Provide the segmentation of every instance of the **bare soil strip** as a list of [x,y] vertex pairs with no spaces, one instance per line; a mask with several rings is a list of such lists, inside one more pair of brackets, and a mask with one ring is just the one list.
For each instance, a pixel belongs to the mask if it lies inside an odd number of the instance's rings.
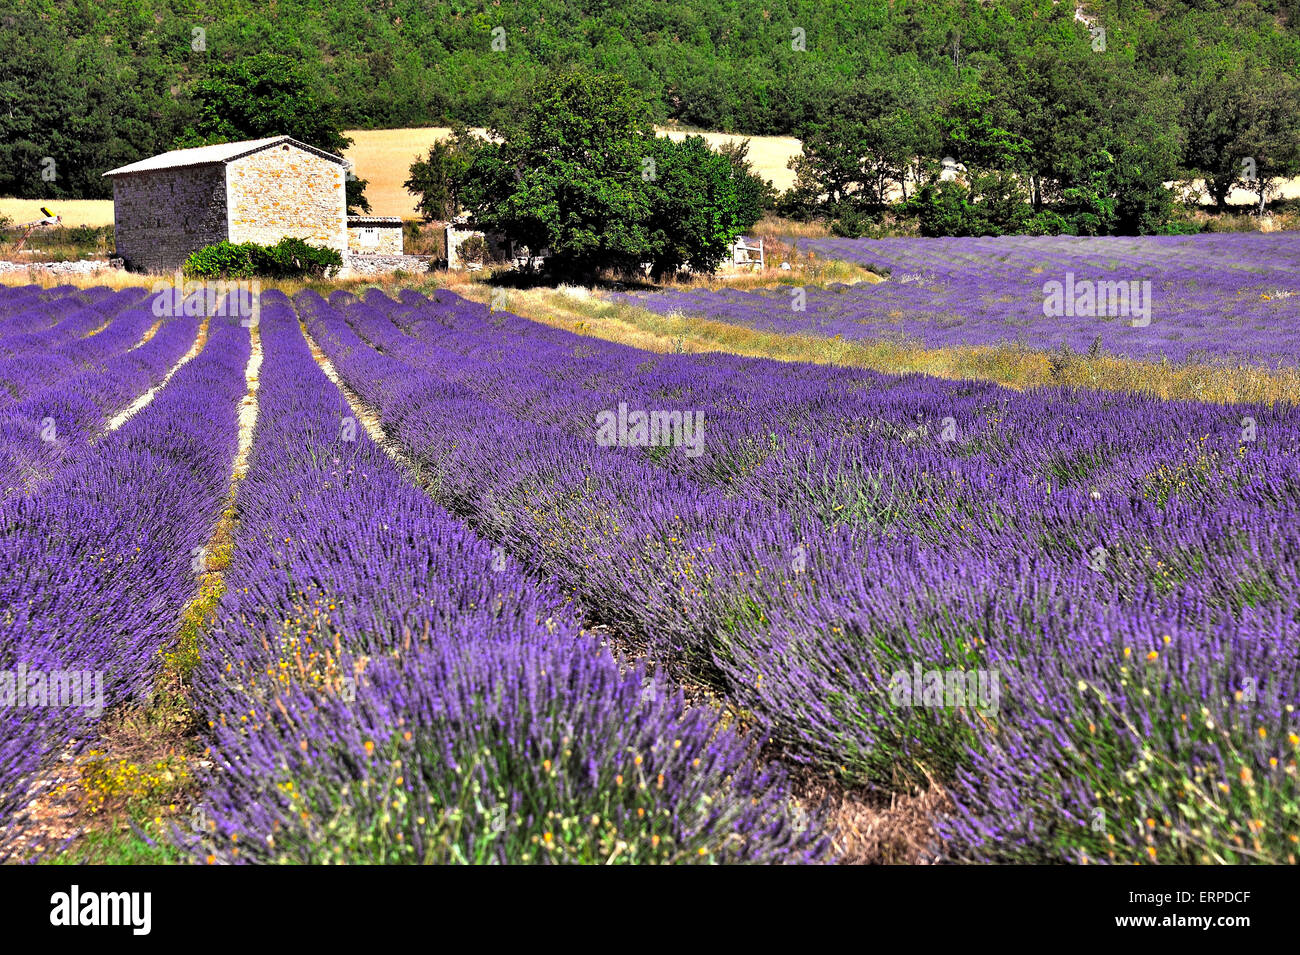
[[367,407],[356,393],[340,377],[330,361],[309,333],[304,322],[299,319],[299,326],[313,358],[331,383],[335,385],[343,395],[358,422],[362,424],[368,436],[378,445],[397,463],[412,475],[418,474],[418,470],[411,459],[405,455],[401,448],[389,440],[382,428],[378,416]]
[[134,344],[128,351],[133,351],[141,347],[154,337],[162,324],[161,318],[154,322],[152,326],[146,331],[139,341]]

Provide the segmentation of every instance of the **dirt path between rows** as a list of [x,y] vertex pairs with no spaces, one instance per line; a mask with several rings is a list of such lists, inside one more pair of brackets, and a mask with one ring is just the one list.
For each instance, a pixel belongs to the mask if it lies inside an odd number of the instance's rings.
[[367,407],[358,395],[340,377],[330,360],[320,348],[308,331],[304,322],[299,318],[299,328],[307,344],[312,357],[330,382],[337,387],[345,399],[357,420],[361,423],[368,436],[412,476],[418,473],[412,461],[403,453],[402,449],[389,440],[382,428],[379,417]]
[[128,352],[133,351],[141,347],[147,343],[154,337],[161,326],[162,321],[159,317],[143,335],[139,341],[132,345]]

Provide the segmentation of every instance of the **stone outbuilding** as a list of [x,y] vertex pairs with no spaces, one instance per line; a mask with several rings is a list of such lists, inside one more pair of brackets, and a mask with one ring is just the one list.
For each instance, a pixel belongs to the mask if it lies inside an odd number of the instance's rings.
[[403,225],[401,217],[356,215],[347,217],[348,249],[355,254],[401,255],[403,251]]
[[[109,171],[114,186],[114,219],[117,254],[129,267],[149,271],[172,271],[180,267],[191,252],[223,240],[271,245],[288,236],[348,254],[350,226],[346,210],[346,159],[284,136],[270,138],[171,151]],[[400,220],[395,231],[385,224],[383,230],[396,232],[398,253],[402,250]]]

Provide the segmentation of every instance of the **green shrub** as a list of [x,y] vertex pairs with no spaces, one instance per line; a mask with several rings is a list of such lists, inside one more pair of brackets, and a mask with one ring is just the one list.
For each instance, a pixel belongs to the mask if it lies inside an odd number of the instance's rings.
[[183,266],[183,273],[188,276],[203,278],[217,278],[221,277],[246,278],[255,275],[254,250],[258,248],[254,243],[234,244],[224,240],[195,251],[187,259]]
[[924,185],[906,205],[906,211],[917,216],[921,235],[929,237],[952,236],[997,236],[1022,232],[1029,217],[1029,205],[1010,186],[1012,179],[999,173],[973,177],[977,183],[974,188],[958,181],[943,181]]
[[1050,210],[1044,209],[1033,215],[1028,221],[1025,230],[1027,234],[1038,236],[1052,236],[1066,234],[1075,234],[1075,227],[1073,223],[1057,213]]
[[255,263],[259,274],[274,278],[295,278],[307,276],[318,277],[326,275],[330,270],[339,268],[342,264],[341,254],[333,249],[313,246],[298,238],[284,238],[272,247],[259,247],[255,257]]
[[471,235],[462,242],[459,248],[459,254],[463,262],[481,264],[487,259],[487,247],[484,238],[479,235]]
[[834,236],[849,238],[858,238],[868,235],[875,223],[871,215],[863,210],[856,204],[851,201],[840,202],[837,212],[837,217],[830,223],[830,231]]
[[1198,234],[1207,230],[1203,225],[1189,216],[1175,216],[1165,223],[1157,230],[1156,234],[1165,235],[1187,235]]
[[225,241],[207,246],[191,254],[182,268],[187,276],[203,278],[247,278],[256,276],[280,279],[323,276],[342,265],[342,256],[337,250],[313,246],[298,238],[284,238],[273,246],[264,246],[250,242],[235,244]]

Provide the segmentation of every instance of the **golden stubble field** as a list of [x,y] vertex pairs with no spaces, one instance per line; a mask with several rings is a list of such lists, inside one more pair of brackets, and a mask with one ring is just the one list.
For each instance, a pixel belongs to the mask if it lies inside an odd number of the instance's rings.
[[7,217],[15,223],[25,223],[43,218],[40,207],[46,205],[56,214],[62,216],[63,224],[69,226],[87,225],[96,227],[113,224],[113,204],[111,200],[43,200],[0,198],[0,217]]

